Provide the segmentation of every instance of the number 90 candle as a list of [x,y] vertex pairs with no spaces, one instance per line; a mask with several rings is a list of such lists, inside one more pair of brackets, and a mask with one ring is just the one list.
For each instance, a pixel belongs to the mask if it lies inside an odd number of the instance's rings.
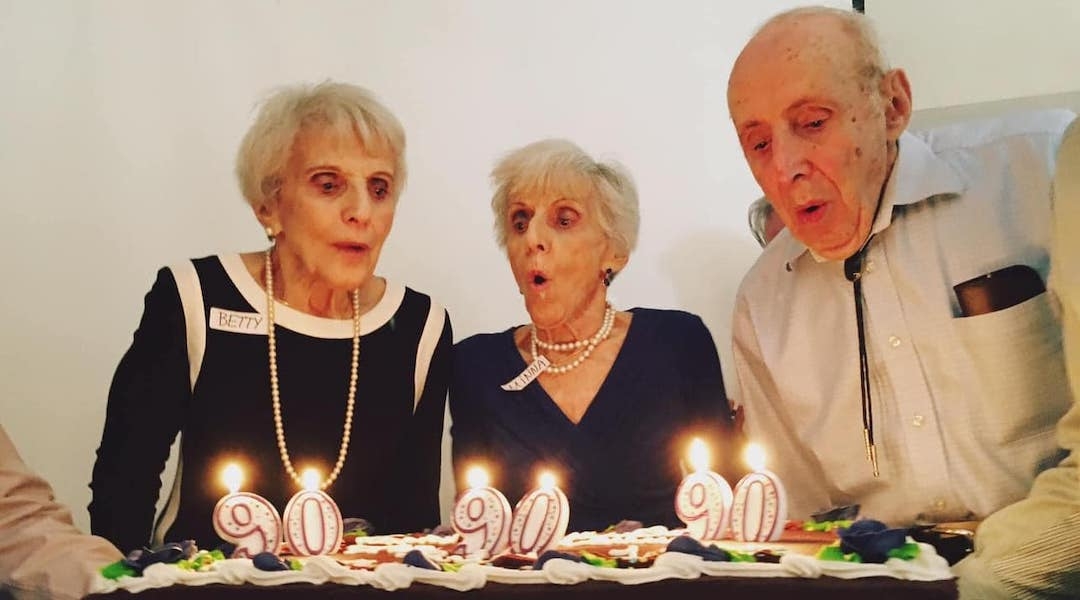
[[746,458],[753,470],[739,481],[734,492],[735,496],[731,519],[733,534],[736,540],[758,542],[778,540],[785,527],[787,515],[787,501],[785,489],[776,475],[764,468],[765,458],[763,449],[758,444],[751,444],[747,447]]
[[701,540],[712,540],[721,539],[726,532],[733,495],[730,485],[719,475],[709,469],[709,459],[707,446],[699,439],[695,438],[691,443],[689,457],[694,471],[685,477],[676,491],[675,506],[677,516],[684,522],[691,536]]
[[514,552],[523,554],[530,553],[541,554],[555,545],[565,536],[569,518],[569,505],[565,494],[556,486],[554,475],[546,472],[540,475],[538,487],[525,495],[515,507],[510,535],[510,545]]
[[282,521],[275,507],[264,498],[253,493],[239,492],[243,477],[242,469],[235,464],[230,464],[223,470],[223,479],[230,493],[220,499],[213,512],[213,523],[215,531],[222,539],[235,545],[236,549],[232,556],[238,558],[252,557],[262,552],[271,552],[277,554],[282,540]]
[[505,551],[509,545],[511,510],[508,500],[499,490],[488,486],[489,479],[486,471],[479,467],[471,467],[466,475],[469,488],[461,494],[454,506],[452,517],[453,528],[463,537],[467,555],[471,556],[476,554],[484,558],[496,555]]

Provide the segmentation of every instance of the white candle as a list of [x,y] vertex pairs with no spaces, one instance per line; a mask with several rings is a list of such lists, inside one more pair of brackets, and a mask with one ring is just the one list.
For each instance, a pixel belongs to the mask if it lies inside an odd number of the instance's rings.
[[481,467],[473,467],[467,473],[466,477],[470,486],[459,498],[455,504],[452,515],[452,527],[463,537],[467,555],[479,554],[483,559],[504,552],[509,546],[511,509],[507,498],[497,489],[488,486],[489,477]]
[[733,494],[730,485],[719,475],[709,469],[708,449],[700,439],[695,438],[690,445],[690,462],[694,470],[683,479],[676,492],[675,501],[676,514],[685,524],[691,536],[700,540],[714,540],[721,539],[726,535]]
[[284,512],[285,539],[294,554],[302,556],[329,554],[339,550],[343,535],[343,521],[339,508],[329,495],[319,489],[320,476],[314,469],[308,469],[302,475],[304,489],[291,498]]
[[243,473],[239,466],[230,463],[223,471],[223,479],[230,492],[219,500],[213,511],[213,525],[218,536],[236,546],[232,558],[247,558],[263,552],[278,553],[282,539],[282,521],[275,507],[264,498],[252,493],[238,491],[242,483]]
[[787,502],[786,493],[780,479],[773,473],[765,469],[765,457],[763,449],[758,444],[750,444],[747,449],[746,458],[753,471],[742,478],[735,487],[735,498],[731,518],[731,525],[734,537],[740,541],[752,541],[756,542],[771,541],[779,539],[785,527],[787,515]]
[[554,476],[550,473],[544,472],[539,479],[540,486],[526,494],[515,506],[510,534],[510,544],[513,551],[522,554],[534,553],[538,555],[557,544],[565,536],[569,518],[569,505],[565,494],[556,486]]

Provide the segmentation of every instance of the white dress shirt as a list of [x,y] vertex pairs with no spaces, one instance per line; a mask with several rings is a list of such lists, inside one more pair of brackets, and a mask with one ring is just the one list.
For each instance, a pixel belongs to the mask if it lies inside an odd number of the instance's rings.
[[1036,474],[1061,459],[1052,428],[1072,402],[1063,367],[1060,324],[1047,292],[1012,307],[979,316],[962,317],[952,286],[1010,265],[1029,265],[1045,280],[1050,261],[1050,183],[1061,134],[1075,115],[1067,111],[1044,111],[944,127],[924,133],[906,133],[900,138],[898,158],[885,189],[864,264],[862,281],[875,439],[881,475],[875,479],[864,449],[858,348],[852,284],[844,276],[842,262],[819,261],[786,230],[769,245],[744,279],[738,293],[733,326],[735,364],[749,437],[765,445],[771,467],[787,485],[792,518],[804,518],[817,509],[860,502],[863,515],[895,524],[983,517],[1026,494]]

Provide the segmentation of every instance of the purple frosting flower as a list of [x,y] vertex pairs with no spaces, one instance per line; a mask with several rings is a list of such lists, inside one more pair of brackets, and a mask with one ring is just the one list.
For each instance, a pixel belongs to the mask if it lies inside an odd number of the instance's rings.
[[890,529],[882,522],[870,519],[862,519],[854,523],[848,528],[840,528],[837,533],[841,541],[841,550],[845,553],[857,553],[866,563],[883,563],[887,560],[889,551],[905,545],[907,534],[907,529]]

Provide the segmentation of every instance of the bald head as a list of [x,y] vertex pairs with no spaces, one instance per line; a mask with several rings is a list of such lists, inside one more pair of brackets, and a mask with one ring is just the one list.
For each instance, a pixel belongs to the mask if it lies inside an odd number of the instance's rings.
[[785,12],[771,19],[754,35],[737,58],[729,79],[728,106],[745,156],[756,180],[792,235],[825,259],[843,259],[853,254],[868,237],[880,196],[897,155],[897,140],[910,119],[911,97],[906,75],[900,70],[886,70],[869,22],[856,13],[825,8],[807,8]]
[[742,79],[754,77],[763,64],[772,61],[788,62],[805,54],[829,65],[832,73],[842,79],[854,78],[868,93],[874,90],[888,67],[877,40],[877,35],[870,20],[863,15],[855,12],[826,7],[802,7],[783,12],[767,20],[746,45],[736,60],[729,81],[729,111],[732,99],[731,90]]

